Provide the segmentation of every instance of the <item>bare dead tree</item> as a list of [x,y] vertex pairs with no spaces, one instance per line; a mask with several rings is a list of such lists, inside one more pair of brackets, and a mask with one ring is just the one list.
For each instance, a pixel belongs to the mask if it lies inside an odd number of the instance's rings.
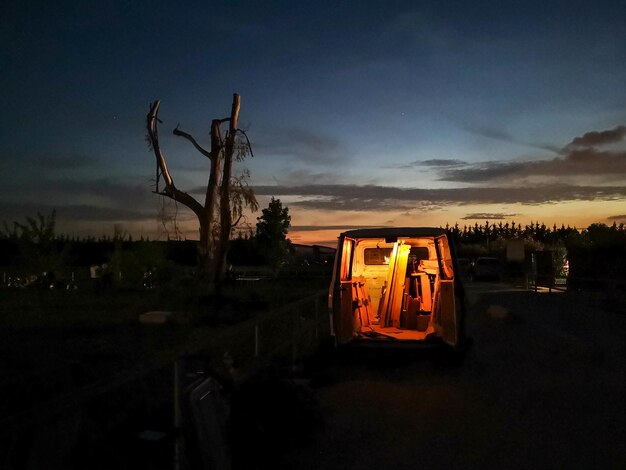
[[[148,140],[155,155],[157,167],[156,193],[171,198],[192,210],[198,218],[200,230],[200,239],[198,248],[201,271],[208,277],[212,287],[218,286],[223,277],[226,255],[231,232],[243,218],[245,209],[258,210],[258,204],[251,189],[246,184],[247,172],[233,178],[232,171],[233,160],[243,160],[251,150],[249,142],[244,132],[237,127],[240,108],[240,96],[234,93],[230,117],[211,121],[211,147],[208,151],[200,145],[192,135],[176,127],[173,131],[174,135],[185,138],[203,155],[210,160],[210,168],[204,204],[200,203],[192,196],[176,187],[167,166],[166,160],[160,147],[157,130],[160,101],[158,100],[151,104],[147,119]],[[230,123],[224,139],[221,133],[221,124]],[[159,183],[162,177],[165,187],[160,190]]]

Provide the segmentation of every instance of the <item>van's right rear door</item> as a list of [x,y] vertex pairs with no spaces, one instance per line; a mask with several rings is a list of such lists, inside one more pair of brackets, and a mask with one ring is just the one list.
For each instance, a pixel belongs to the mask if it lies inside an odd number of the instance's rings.
[[434,317],[435,329],[444,342],[451,346],[456,347],[459,341],[458,322],[458,309],[456,303],[455,283],[460,282],[454,275],[452,259],[447,237],[443,236],[436,239],[436,249],[439,267],[439,271],[435,293]]

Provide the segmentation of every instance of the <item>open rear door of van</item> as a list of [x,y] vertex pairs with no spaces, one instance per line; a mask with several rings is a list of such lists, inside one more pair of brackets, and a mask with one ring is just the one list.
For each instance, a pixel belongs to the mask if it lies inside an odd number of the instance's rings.
[[337,344],[344,344],[350,341],[354,335],[353,292],[351,276],[352,274],[352,261],[354,245],[354,240],[341,236],[339,240],[330,292],[329,306],[332,316],[331,320],[333,329]]
[[436,289],[435,312],[434,318],[436,330],[439,335],[445,342],[451,346],[456,347],[458,343],[456,306],[455,305],[454,280],[439,280],[439,285]]
[[436,330],[438,334],[444,342],[451,346],[456,347],[459,345],[459,317],[456,303],[455,286],[455,282],[460,282],[455,278],[452,266],[452,259],[447,237],[443,236],[437,238],[435,243],[439,265],[439,273],[437,277],[435,289],[434,321]]

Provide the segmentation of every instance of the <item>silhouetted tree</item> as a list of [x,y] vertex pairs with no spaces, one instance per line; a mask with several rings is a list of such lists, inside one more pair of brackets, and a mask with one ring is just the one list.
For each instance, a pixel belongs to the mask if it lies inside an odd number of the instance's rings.
[[25,223],[14,222],[12,231],[5,222],[5,231],[18,242],[20,253],[23,259],[23,265],[32,273],[40,273],[46,271],[55,271],[62,267],[65,263],[65,259],[67,254],[66,250],[61,250],[57,239],[56,230],[56,212],[54,209],[50,215],[44,215],[37,212],[37,218],[27,217]]
[[615,246],[626,245],[626,231],[623,230],[623,225],[619,227],[614,221],[614,224],[610,227],[605,224],[599,223],[591,224],[582,234],[583,241],[592,246],[599,247]]
[[287,207],[283,207],[281,201],[272,197],[272,198],[267,208],[262,210],[262,215],[257,218],[256,233],[256,239],[260,250],[265,256],[268,263],[275,271],[288,255],[291,247],[291,243],[286,237],[290,224],[291,218]]
[[[249,208],[254,212],[259,208],[252,190],[247,186],[247,172],[235,177],[232,172],[233,160],[243,160],[251,150],[249,142],[244,132],[237,127],[240,108],[240,96],[234,93],[230,117],[211,121],[211,149],[207,150],[200,146],[193,136],[175,127],[173,134],[185,138],[203,155],[210,160],[210,169],[204,204],[200,203],[192,196],[176,187],[159,144],[157,129],[160,101],[155,101],[151,106],[147,118],[148,140],[156,157],[157,171],[156,193],[170,198],[183,204],[194,212],[199,221],[200,237],[198,248],[201,271],[208,280],[210,288],[218,287],[223,278],[227,248],[232,229],[242,220],[245,208]],[[222,138],[221,126],[228,122],[227,134]],[[164,189],[159,188],[159,178],[163,178],[165,185]]]

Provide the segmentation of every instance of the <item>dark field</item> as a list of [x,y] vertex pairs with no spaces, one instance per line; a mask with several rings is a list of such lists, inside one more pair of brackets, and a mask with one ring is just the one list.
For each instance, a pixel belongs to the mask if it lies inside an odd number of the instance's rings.
[[[173,364],[179,357],[202,356],[202,368],[228,376],[228,368],[223,359],[225,351],[233,358],[234,366],[244,369],[254,354],[254,325],[271,310],[275,311],[286,304],[311,296],[321,283],[312,278],[304,282],[293,280],[236,283],[226,287],[221,298],[199,295],[195,285],[184,289],[125,290],[117,289],[94,290],[82,288],[75,292],[35,289],[0,289],[0,397],[0,454],[10,468],[133,468],[141,462],[142,468],[171,468],[173,457]],[[261,341],[260,352],[266,354],[270,348],[285,342],[285,332],[279,329],[264,328],[259,336]],[[138,315],[154,310],[174,312],[167,324],[140,324]],[[159,436],[158,443],[139,436],[156,429]],[[119,448],[120,452],[110,453],[111,446]]]
[[[318,355],[296,364],[295,370],[278,355],[259,375],[246,375],[246,359],[254,356],[252,324],[272,309],[320,290],[324,283],[311,281],[238,286],[240,301],[222,302],[217,316],[214,298],[192,303],[179,293],[166,296],[158,291],[63,292],[31,290],[1,290],[2,431],[0,449],[8,468],[173,468],[173,361],[185,355],[189,371],[196,367],[231,381],[236,375],[241,381],[232,396],[232,436],[234,468],[372,469],[376,468],[486,468],[623,468],[625,463],[626,414],[623,407],[626,384],[626,319],[621,296],[570,292],[531,292],[494,283],[466,283],[471,306],[467,326],[474,343],[462,364],[451,362],[437,350],[385,355],[348,350],[330,356]],[[177,305],[187,310],[168,325],[139,325],[138,314],[151,310],[174,310]],[[281,315],[260,343],[263,357],[290,334]],[[224,350],[232,354],[234,371],[223,360]]]

